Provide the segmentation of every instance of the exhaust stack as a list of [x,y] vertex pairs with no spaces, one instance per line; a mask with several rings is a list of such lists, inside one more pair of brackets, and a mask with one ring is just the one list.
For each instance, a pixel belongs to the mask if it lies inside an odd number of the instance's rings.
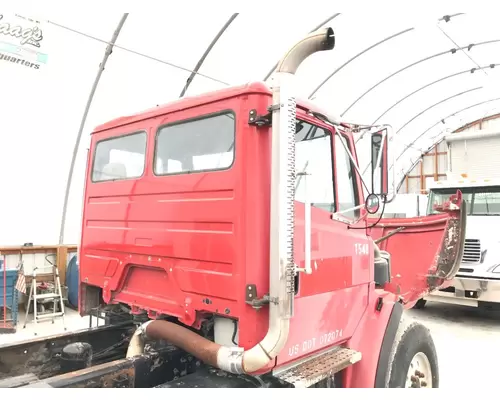
[[247,351],[238,347],[232,348],[219,345],[180,326],[166,321],[150,321],[137,329],[131,340],[127,357],[143,354],[145,336],[154,339],[163,339],[189,352],[206,363],[233,374],[253,373],[263,368],[279,354],[288,339],[290,319],[293,315],[294,285],[295,268],[293,243],[295,212],[294,200],[296,179],[295,162],[295,143],[296,103],[293,83],[297,69],[304,60],[314,53],[333,49],[335,45],[334,31],[330,28],[325,28],[310,34],[290,49],[280,61],[276,69],[272,87],[273,96],[272,121],[271,170],[270,227],[270,257],[269,261],[270,279],[269,327],[266,335],[262,341]]

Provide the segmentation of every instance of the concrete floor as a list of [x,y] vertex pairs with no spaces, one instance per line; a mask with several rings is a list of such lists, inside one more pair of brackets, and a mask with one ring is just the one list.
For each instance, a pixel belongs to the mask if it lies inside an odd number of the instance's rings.
[[496,388],[498,384],[498,370],[493,367],[495,360],[500,359],[500,312],[487,311],[468,307],[428,302],[425,308],[421,310],[408,310],[406,313],[408,317],[413,318],[421,322],[429,328],[433,337],[438,355],[440,374],[440,388],[466,388],[489,387]]
[[[18,318],[17,330],[15,334],[4,334],[0,335],[0,345],[4,344],[17,342],[56,334],[65,332],[64,326],[69,331],[74,331],[87,328],[89,327],[90,317],[81,318],[77,311],[66,307],[65,312],[66,312],[64,325],[61,318],[56,318],[53,325],[50,319],[39,322],[35,325],[33,322],[33,315],[30,314],[25,328],[23,328],[25,314],[23,309]],[[93,326],[96,326],[97,321],[93,317]]]
[[[409,310],[405,312],[407,317],[420,321],[430,329],[436,346],[439,361],[441,388],[477,388],[479,382],[483,388],[488,386],[497,387],[498,371],[489,365],[494,365],[494,360],[500,359],[500,312],[488,312],[474,308],[428,302],[424,310]],[[24,313],[18,325],[17,333],[12,335],[0,335],[0,344],[11,343],[34,338],[35,327],[32,322],[28,322],[27,327],[23,330]],[[82,329],[89,327],[89,317],[81,318],[74,310],[68,309],[65,320],[68,331]],[[58,333],[64,332],[61,319],[57,319],[53,325],[50,320],[39,323],[37,329],[38,337]]]

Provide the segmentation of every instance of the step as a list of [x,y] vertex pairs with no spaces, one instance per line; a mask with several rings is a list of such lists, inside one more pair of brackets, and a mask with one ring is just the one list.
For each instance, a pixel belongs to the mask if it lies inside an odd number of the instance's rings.
[[36,297],[37,300],[54,299],[58,298],[61,296],[57,293],[45,293],[41,294],[37,294]]
[[323,380],[360,361],[362,357],[361,353],[345,347],[335,347],[319,354],[310,357],[273,374],[276,377],[290,384],[292,384],[297,388],[309,387]]
[[51,313],[37,314],[36,318],[38,319],[49,318],[53,318],[58,317],[64,315],[64,313],[62,312],[57,312],[55,313]]

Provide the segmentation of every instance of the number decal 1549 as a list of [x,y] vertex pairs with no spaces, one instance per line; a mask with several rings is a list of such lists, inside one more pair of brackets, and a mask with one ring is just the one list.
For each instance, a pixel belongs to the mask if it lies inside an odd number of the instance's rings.
[[369,247],[367,243],[359,244],[361,243],[355,243],[355,251],[356,255],[369,255]]

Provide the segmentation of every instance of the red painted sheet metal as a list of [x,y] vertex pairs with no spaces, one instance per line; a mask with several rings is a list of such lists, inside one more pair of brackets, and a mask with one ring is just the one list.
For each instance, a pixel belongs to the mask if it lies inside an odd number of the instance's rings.
[[[465,204],[461,198],[461,193],[457,193],[441,208],[442,214],[414,218],[396,219],[382,219],[378,225],[370,230],[374,240],[383,239],[379,244],[380,249],[389,252],[391,256],[391,282],[385,288],[390,291],[400,295],[407,307],[411,307],[416,301],[435,289],[446,287],[456,273],[463,252],[466,218]],[[393,232],[393,236],[382,239]],[[368,222],[377,222],[372,219]]]

